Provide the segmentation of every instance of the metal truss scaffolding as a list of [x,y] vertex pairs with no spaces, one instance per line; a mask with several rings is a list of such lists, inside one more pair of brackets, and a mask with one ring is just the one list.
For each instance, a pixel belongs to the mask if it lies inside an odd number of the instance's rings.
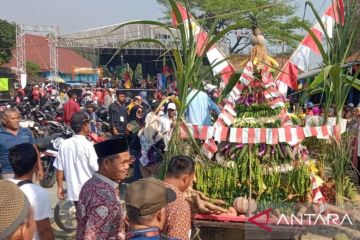
[[[166,30],[157,26],[144,24],[140,24],[128,25],[114,31],[114,29],[123,24],[116,24],[114,25],[106,26],[83,31],[69,34],[61,35],[59,39],[59,46],[67,48],[89,48],[107,50],[119,49],[123,44],[127,42],[144,38],[149,38],[158,40],[168,48],[173,47],[179,43],[179,35],[177,30],[170,28],[175,38]],[[160,54],[164,51],[163,47],[158,44],[150,42],[145,43],[143,42],[134,42],[122,48],[122,54],[143,55],[156,55]]]
[[26,63],[25,40],[25,34],[28,32],[46,33],[48,38],[50,53],[50,75],[51,75],[50,79],[53,84],[58,75],[58,50],[59,32],[59,28],[56,26],[29,25],[18,24],[16,26],[16,52],[17,70],[19,77],[23,74],[26,74]]
[[25,50],[25,34],[23,29],[21,25],[16,25],[16,55],[17,71],[20,78],[20,74],[26,74],[26,69]]

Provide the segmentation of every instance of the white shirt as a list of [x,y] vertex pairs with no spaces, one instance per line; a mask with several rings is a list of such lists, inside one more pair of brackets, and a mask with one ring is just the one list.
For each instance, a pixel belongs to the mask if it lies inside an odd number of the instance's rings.
[[171,138],[172,131],[171,126],[171,124],[174,122],[167,116],[169,115],[165,115],[160,118],[160,130],[163,135],[163,137],[165,145],[165,151],[169,150],[168,149],[168,144]]
[[97,155],[93,146],[91,142],[87,140],[85,136],[80,135],[76,135],[64,141],[60,146],[57,157],[54,163],[54,167],[64,172],[65,179],[67,183],[67,199],[71,201],[78,201],[79,196],[82,186],[93,176],[94,172],[98,170]]
[[[44,220],[42,219],[50,218],[51,214],[51,205],[49,197],[47,191],[38,185],[32,183],[28,183],[21,186],[20,188],[23,192],[25,194],[34,210],[34,220],[37,221]],[[40,239],[39,234],[37,228],[33,237],[33,240],[37,240]],[[22,180],[9,179],[9,181],[10,181],[16,184]]]
[[171,128],[171,124],[174,122],[166,115],[160,118],[160,123],[161,131],[162,133],[166,133],[170,132]]

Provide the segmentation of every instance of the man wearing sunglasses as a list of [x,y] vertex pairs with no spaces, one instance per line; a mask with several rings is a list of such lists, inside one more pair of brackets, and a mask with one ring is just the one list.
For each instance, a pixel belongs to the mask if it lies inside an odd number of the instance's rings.
[[90,132],[90,124],[87,115],[83,112],[76,112],[71,118],[71,127],[75,133],[74,136],[64,141],[60,146],[57,157],[54,163],[54,166],[57,170],[57,182],[58,188],[57,195],[59,199],[64,199],[63,179],[65,175],[65,180],[71,184],[67,184],[67,199],[74,202],[75,206],[76,206],[82,186],[93,176],[94,172],[98,170],[97,155],[92,143],[85,138]]

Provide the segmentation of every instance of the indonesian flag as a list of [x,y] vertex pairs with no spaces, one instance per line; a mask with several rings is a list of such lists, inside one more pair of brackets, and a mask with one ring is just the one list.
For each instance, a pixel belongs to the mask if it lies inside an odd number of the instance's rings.
[[217,146],[213,138],[208,138],[204,143],[202,147],[202,153],[209,159],[211,159],[218,150]]
[[[315,42],[312,38],[309,33],[308,33],[290,58],[286,63],[283,68],[281,73],[277,77],[277,82],[279,91],[282,95],[286,96],[288,87],[297,90],[297,83],[298,75],[299,71],[307,72],[309,68],[310,53],[312,52],[318,55],[320,55],[319,49],[317,47]],[[337,0],[327,9],[321,19],[322,22],[326,29],[326,32],[330,38],[333,36],[333,30],[335,23],[339,23],[344,24],[344,7],[343,0]],[[311,29],[311,30],[319,41],[322,42],[325,36],[325,34],[319,23],[316,23]]]
[[313,202],[318,205],[319,209],[319,212],[322,213],[326,211],[325,205],[326,207],[326,201],[320,190],[321,185],[323,184],[323,180],[312,172],[310,174],[310,178],[312,186],[312,194]]
[[[226,84],[228,84],[231,75],[235,72],[234,68],[229,61],[225,60],[225,56],[222,51],[215,45],[210,48],[208,52],[205,53],[211,66],[213,67],[213,74],[221,77],[220,88],[224,88]],[[190,28],[191,26],[192,33],[196,42],[196,51],[197,55],[202,55],[207,42],[208,42],[208,35],[206,31],[200,26],[189,12],[179,3],[177,3],[177,6],[182,18],[182,23],[187,31],[186,37],[189,38],[190,36]],[[174,26],[177,27],[179,24],[177,20],[174,12],[172,12],[172,21]]]

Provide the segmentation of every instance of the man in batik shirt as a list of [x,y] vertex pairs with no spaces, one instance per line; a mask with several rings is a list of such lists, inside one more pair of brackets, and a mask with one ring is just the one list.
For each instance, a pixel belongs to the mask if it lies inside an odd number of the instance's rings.
[[181,155],[173,157],[170,161],[168,165],[167,174],[164,180],[165,186],[173,190],[176,194],[176,199],[174,202],[167,204],[167,222],[163,232],[167,236],[183,240],[189,240],[191,236],[191,208],[189,203],[186,199],[184,192],[192,185],[195,173],[195,164],[193,159],[187,156]]
[[120,203],[119,190],[119,183],[126,178],[128,174],[129,166],[131,160],[126,139],[122,138],[116,138],[114,139],[105,141],[94,145],[95,150],[98,156],[99,171],[95,173],[91,179],[85,183],[81,191],[78,204],[77,217],[78,226],[77,227],[77,239],[86,240],[100,239],[125,240],[125,214],[122,210]]

